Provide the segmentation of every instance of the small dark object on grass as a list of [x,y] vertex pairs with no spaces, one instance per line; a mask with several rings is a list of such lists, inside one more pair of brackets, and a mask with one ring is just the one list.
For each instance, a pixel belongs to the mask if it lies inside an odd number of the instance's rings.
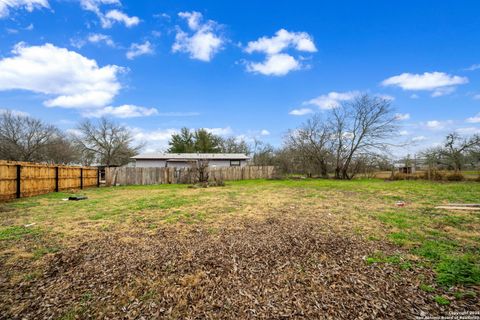
[[85,200],[89,198],[85,196],[71,196],[67,199],[70,201],[74,201]]

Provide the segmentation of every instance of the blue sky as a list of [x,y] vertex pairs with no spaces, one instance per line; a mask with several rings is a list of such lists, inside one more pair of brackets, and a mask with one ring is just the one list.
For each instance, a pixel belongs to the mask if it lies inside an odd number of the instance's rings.
[[250,140],[255,137],[279,146],[286,131],[299,125],[313,112],[324,112],[362,91],[392,99],[401,125],[401,140],[415,142],[401,153],[440,143],[445,134],[453,130],[466,135],[480,132],[480,3],[475,1],[298,1],[166,1],[86,0],[0,0],[0,109],[10,109],[26,113],[70,131],[80,119],[106,116],[126,125],[134,132],[136,139],[147,142],[147,152],[165,147],[170,134],[183,126],[209,129],[218,134],[237,136]]

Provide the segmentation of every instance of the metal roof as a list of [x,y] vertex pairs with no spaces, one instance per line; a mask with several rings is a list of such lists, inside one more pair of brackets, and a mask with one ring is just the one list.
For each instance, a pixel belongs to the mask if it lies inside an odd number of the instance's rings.
[[206,160],[246,160],[250,158],[246,155],[241,153],[147,153],[143,154],[139,154],[131,158],[139,160],[143,159],[156,160],[171,160],[175,159],[190,160],[195,160],[199,159]]

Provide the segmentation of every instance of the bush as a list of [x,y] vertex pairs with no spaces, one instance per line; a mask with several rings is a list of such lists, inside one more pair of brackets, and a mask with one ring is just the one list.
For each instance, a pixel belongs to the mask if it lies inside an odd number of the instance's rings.
[[441,181],[445,179],[446,175],[447,174],[443,171],[435,170],[430,170],[430,174],[428,171],[423,172],[422,179],[429,180]]
[[407,174],[400,172],[396,172],[391,178],[391,180],[416,180],[420,178],[418,175],[414,174]]
[[446,176],[446,180],[449,181],[462,181],[466,178],[459,172],[454,172],[447,175]]

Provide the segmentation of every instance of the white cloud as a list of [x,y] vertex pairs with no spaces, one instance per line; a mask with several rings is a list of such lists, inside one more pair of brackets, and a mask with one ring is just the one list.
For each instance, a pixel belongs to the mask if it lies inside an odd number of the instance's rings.
[[149,116],[158,114],[158,110],[154,108],[149,108],[133,105],[120,105],[122,106],[114,107],[110,106],[99,109],[87,110],[82,114],[86,117],[96,117],[111,116],[121,118],[128,118]]
[[480,123],[480,113],[478,113],[478,114],[472,117],[467,118],[466,121],[466,122],[471,123]]
[[403,114],[399,113],[396,113],[395,115],[395,119],[401,121],[410,119],[410,114],[408,113]]
[[127,27],[130,28],[139,24],[140,23],[140,19],[138,17],[134,16],[131,17],[124,13],[116,9],[113,9],[108,12],[103,16],[101,20],[103,29],[104,28],[108,28],[112,27],[113,23],[117,22],[122,23]]
[[268,130],[264,129],[262,131],[261,129],[260,135],[265,136],[266,136],[270,135],[270,132]]
[[141,128],[132,127],[134,128],[129,128],[132,133],[133,138],[135,142],[140,143],[145,142],[147,148],[143,151],[148,152],[154,152],[164,150],[168,147],[168,142],[173,134],[177,133],[180,131],[174,128],[160,129],[149,131],[145,130]]
[[273,37],[262,37],[255,41],[249,41],[245,50],[247,53],[251,54],[255,52],[259,52],[266,55],[264,62],[246,62],[246,70],[249,72],[258,73],[266,75],[281,76],[288,74],[291,71],[297,70],[301,68],[301,64],[298,59],[291,55],[283,52],[284,51],[291,48],[297,51],[312,53],[318,51],[311,36],[305,32],[290,32],[284,29],[280,29]]
[[456,128],[458,129],[454,130],[460,134],[465,135],[480,134],[480,127],[466,127],[462,128]]
[[120,0],[80,0],[81,7],[85,10],[91,11],[97,14],[100,14],[100,6],[103,5],[121,5],[121,4]]
[[111,37],[109,35],[101,34],[97,34],[92,34],[88,36],[87,40],[92,43],[104,43],[108,46],[113,47],[115,47],[115,44]]
[[480,64],[474,64],[470,66],[469,67],[464,69],[464,70],[469,71],[474,71],[478,69],[480,69]]
[[443,129],[452,124],[453,124],[453,121],[451,120],[442,121],[434,120],[430,120],[432,121],[427,121],[425,124],[426,127],[431,130],[439,130]]
[[0,59],[0,91],[13,90],[25,90],[54,96],[43,104],[50,107],[85,108],[102,107],[108,105],[122,88],[116,76],[124,69],[115,65],[108,65],[100,68],[96,61],[85,57],[75,52],[49,44],[29,47],[20,42],[12,51],[13,57]]
[[255,41],[249,42],[245,50],[247,53],[260,52],[270,55],[278,54],[288,48],[291,47],[299,51],[310,52],[316,52],[317,50],[314,43],[312,37],[308,33],[304,32],[290,32],[284,29],[280,29],[274,36],[270,38],[266,37],[262,37]]
[[126,57],[131,60],[139,56],[149,54],[153,54],[154,52],[153,47],[149,41],[147,41],[142,44],[133,43],[130,47],[126,54]]
[[215,54],[219,52],[222,48],[224,41],[221,35],[215,34],[218,29],[218,24],[212,20],[202,23],[202,14],[198,12],[180,12],[178,15],[182,18],[187,20],[187,24],[192,32],[188,33],[178,28],[174,43],[172,47],[172,52],[182,52],[190,54],[190,58],[208,62],[212,59]]
[[19,8],[24,9],[30,12],[32,12],[34,9],[49,8],[48,0],[0,0],[0,19],[9,16],[10,10]]
[[324,110],[328,109],[332,109],[338,107],[342,102],[349,101],[355,98],[360,93],[357,91],[342,92],[344,93],[336,92],[331,92],[325,95],[322,95],[308,101],[303,102],[303,105],[315,105]]
[[426,125],[428,128],[435,129],[440,128],[442,125],[440,121],[434,120],[430,120],[432,121],[427,121]]
[[416,136],[412,138],[411,141],[414,142],[418,142],[427,140],[428,139],[424,136]]
[[480,94],[477,94],[473,96],[473,99],[476,100],[480,100]]
[[140,18],[133,16],[131,17],[124,13],[116,9],[110,10],[105,14],[102,12],[100,7],[104,5],[109,5],[120,6],[121,4],[120,0],[80,0],[81,7],[85,10],[90,11],[96,14],[100,20],[103,28],[111,28],[113,24],[117,22],[122,23],[129,28],[138,25],[140,22]]
[[230,126],[223,128],[202,128],[204,129],[208,132],[213,134],[216,135],[223,136],[227,136],[233,133],[233,132]]
[[407,130],[403,130],[399,132],[400,136],[404,136],[409,135],[409,132]]
[[289,112],[290,115],[299,116],[301,116],[313,113],[314,111],[312,109],[308,108],[302,108],[298,109],[295,109]]
[[411,96],[410,94],[410,98],[413,99],[417,99],[420,97],[416,94],[412,94]]
[[0,115],[9,112],[11,112],[12,115],[17,116],[23,116],[23,117],[31,115],[29,113],[18,110],[12,109],[6,109],[0,108]]
[[433,91],[432,96],[435,97],[452,93],[456,88],[457,85],[465,84],[469,82],[467,77],[463,77],[451,75],[441,72],[426,72],[422,74],[417,74],[405,73],[385,79],[381,84],[384,86],[394,86],[402,88],[403,90],[422,91]]
[[288,54],[283,53],[281,54],[275,54],[267,57],[265,61],[258,63],[251,62],[247,63],[247,72],[258,73],[265,75],[283,76],[287,74],[291,71],[299,69],[301,65],[295,58]]

